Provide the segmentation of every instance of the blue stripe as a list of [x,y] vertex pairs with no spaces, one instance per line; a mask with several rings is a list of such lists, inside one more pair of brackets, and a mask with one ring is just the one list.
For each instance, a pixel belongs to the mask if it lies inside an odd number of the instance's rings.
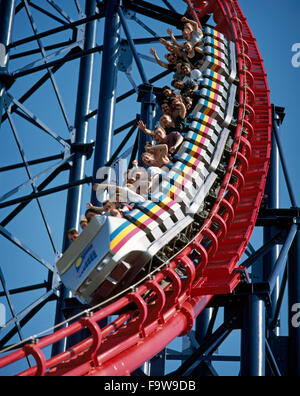
[[157,198],[157,197],[155,198],[159,201],[157,202],[160,203],[166,199],[170,199],[170,197],[167,197],[164,193],[160,193],[162,194]]
[[207,79],[208,81],[208,87],[212,87],[212,85],[213,81],[209,79]]
[[187,137],[187,138],[192,140],[196,140],[199,135],[200,134],[196,132],[192,132],[192,135],[191,132],[190,132]]
[[128,221],[125,222],[127,223],[125,223],[116,229],[110,236],[110,240],[112,241],[116,238],[119,233],[120,233],[129,226],[132,224]]
[[142,213],[144,212],[138,211],[139,212],[134,215],[131,215],[130,217],[135,220],[137,221],[138,220],[146,214]]
[[169,178],[170,182],[173,182],[174,185],[176,181],[180,176],[183,176],[176,173],[176,175],[172,176],[174,177]]
[[145,206],[141,205],[142,206],[149,211],[155,207],[156,206],[158,206],[154,203],[152,202],[146,205]]

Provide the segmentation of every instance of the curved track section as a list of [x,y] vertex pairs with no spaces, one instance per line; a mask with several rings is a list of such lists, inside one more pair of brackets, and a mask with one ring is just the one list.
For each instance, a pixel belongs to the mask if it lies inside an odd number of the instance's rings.
[[[214,295],[231,293],[240,282],[242,269],[238,267],[238,263],[245,250],[253,231],[263,194],[268,170],[271,146],[271,109],[268,84],[264,67],[256,42],[237,1],[233,0],[212,0],[206,2],[206,7],[197,15],[201,17],[213,13],[217,31],[222,32],[227,39],[235,43],[238,69],[238,114],[234,131],[232,148],[228,155],[228,163],[222,184],[213,200],[213,205],[209,215],[190,243],[182,249],[165,265],[160,267],[144,281],[125,296],[100,310],[96,308],[86,311],[86,317],[40,340],[33,339],[32,343],[0,359],[0,368],[32,355],[36,362],[35,366],[19,375],[24,376],[60,376],[64,375],[81,376],[128,375],[146,361],[150,359],[164,348],[175,338],[186,334],[193,328],[194,320],[207,305]],[[64,353],[47,360],[42,349],[82,330],[89,329],[91,336]],[[117,317],[112,323],[103,328],[99,327],[99,321],[113,315]],[[203,5],[203,1],[192,1],[193,7],[198,8]]]

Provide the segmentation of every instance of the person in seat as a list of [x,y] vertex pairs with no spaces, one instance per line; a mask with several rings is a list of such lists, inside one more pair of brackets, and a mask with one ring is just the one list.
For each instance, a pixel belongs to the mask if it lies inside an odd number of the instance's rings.
[[90,223],[92,219],[96,216],[99,216],[103,215],[103,212],[100,210],[92,208],[90,208],[85,212],[85,216],[88,222],[89,223]]
[[75,240],[79,238],[80,234],[76,228],[72,228],[72,229],[68,231],[68,237],[69,241],[73,243]]
[[165,131],[162,127],[158,127],[155,131],[155,133],[154,140],[155,140],[157,144],[166,144],[168,147],[168,153],[172,155],[176,154],[184,140],[183,136],[178,132],[176,131],[171,132],[168,136]]
[[145,165],[151,167],[156,167],[160,168],[170,163],[168,146],[164,144],[153,146],[151,144],[147,143],[145,147],[146,152],[142,155],[142,160]]

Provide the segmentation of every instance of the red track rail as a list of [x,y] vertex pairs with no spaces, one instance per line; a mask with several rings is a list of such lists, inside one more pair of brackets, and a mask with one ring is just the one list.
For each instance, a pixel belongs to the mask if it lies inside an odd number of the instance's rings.
[[[214,294],[231,293],[240,281],[240,274],[237,270],[239,261],[245,250],[255,225],[264,190],[269,164],[271,145],[271,108],[268,85],[264,66],[254,37],[236,0],[210,0],[198,16],[200,17],[212,12],[218,29],[236,42],[239,71],[239,100],[240,108],[235,140],[228,168],[218,197],[210,216],[193,242],[188,246],[162,271],[131,293],[96,313],[88,313],[85,318],[40,340],[35,340],[30,344],[0,359],[0,369],[31,354],[36,361],[36,366],[20,374],[21,376],[104,375],[127,375],[158,353],[177,337],[188,333],[193,328],[194,320],[207,305]],[[42,349],[83,329],[89,328],[91,336],[64,353],[47,360]],[[98,322],[106,317],[117,314],[118,318],[112,324],[100,329]],[[194,249],[198,250],[201,261],[196,270],[193,263],[188,256]],[[185,269],[186,278],[182,280],[174,269],[179,265]],[[200,243],[204,235],[211,241],[207,249]],[[171,285],[165,291],[159,284],[165,278]],[[146,302],[143,297],[146,291],[150,291],[150,300]],[[203,1],[196,0],[192,2],[196,8],[199,1],[199,6],[203,6]],[[127,311],[133,302],[137,309]],[[216,232],[213,223],[217,223],[220,229]]]

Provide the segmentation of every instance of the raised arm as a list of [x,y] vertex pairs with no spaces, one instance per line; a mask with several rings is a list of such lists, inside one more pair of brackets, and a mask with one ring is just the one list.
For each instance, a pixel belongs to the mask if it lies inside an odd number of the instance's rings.
[[176,106],[176,108],[179,112],[179,114],[182,119],[186,118],[186,108],[184,104],[185,103],[180,102],[182,103],[178,103]]
[[202,49],[198,46],[195,46],[194,48],[195,52],[196,52],[202,55],[206,53],[202,50],[204,49]]
[[184,43],[181,43],[177,41],[171,29],[169,28],[168,27],[167,32],[170,36],[171,39],[174,44],[181,48],[183,48],[184,47]]
[[160,41],[160,43],[164,45],[168,51],[171,51],[174,44],[172,42],[168,41],[163,38],[161,38]]
[[199,32],[201,32],[203,36],[203,33],[201,29],[196,21],[189,19],[185,17],[183,17],[181,21],[186,24],[191,24],[194,31]]
[[161,60],[158,56],[156,51],[154,50],[156,49],[151,48],[150,53],[151,51],[151,53],[154,57],[156,60],[156,61],[160,66],[165,68],[168,69],[168,64],[161,61]]
[[181,134],[178,138],[178,139],[175,145],[169,149],[169,152],[172,154],[174,154],[177,150],[182,144],[184,140],[183,136]]
[[101,211],[103,210],[103,207],[94,206],[92,203],[87,203],[86,205],[87,209],[91,209]]
[[152,137],[153,137],[153,131],[152,131],[148,129],[147,128],[143,121],[139,121],[138,124],[138,125],[140,129],[141,130],[146,134]]

